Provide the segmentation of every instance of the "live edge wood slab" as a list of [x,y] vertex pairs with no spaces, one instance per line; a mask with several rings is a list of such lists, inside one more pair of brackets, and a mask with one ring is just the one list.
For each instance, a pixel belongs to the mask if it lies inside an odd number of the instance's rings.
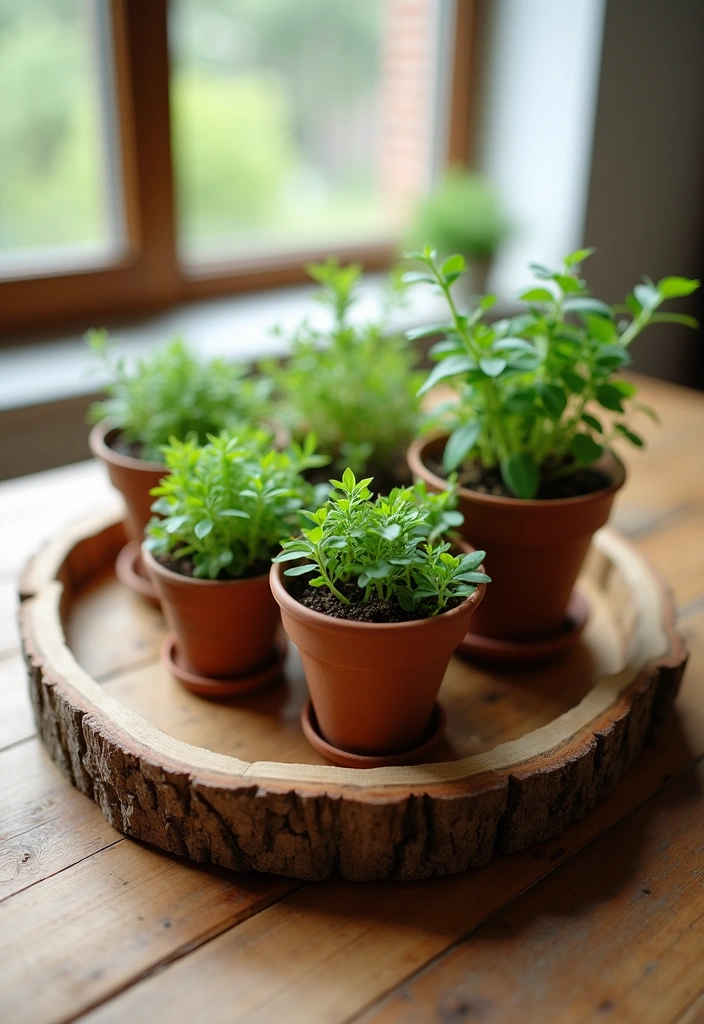
[[[563,659],[525,672],[482,668],[453,659],[439,696],[448,710],[448,737],[426,765],[368,770],[341,769],[324,764],[299,735],[297,713],[306,691],[294,652],[287,667],[288,682],[269,694],[219,706],[184,693],[154,659],[160,626],[144,618],[159,615],[115,582],[111,568],[125,536],[115,512],[74,524],[32,559],[20,584],[22,638],[37,726],[51,755],[78,789],[98,802],[108,822],[124,833],[199,862],[320,881],[337,871],[350,880],[389,878],[408,880],[459,872],[485,863],[494,853],[509,852],[554,837],[607,795],[655,732],[674,702],[686,661],[686,648],[673,626],[674,611],[667,588],[637,551],[610,529],[597,534],[580,585],[593,611],[581,645]],[[114,696],[86,670],[102,644],[127,643],[137,634],[148,662],[138,681]],[[250,760],[228,756],[235,749]]]

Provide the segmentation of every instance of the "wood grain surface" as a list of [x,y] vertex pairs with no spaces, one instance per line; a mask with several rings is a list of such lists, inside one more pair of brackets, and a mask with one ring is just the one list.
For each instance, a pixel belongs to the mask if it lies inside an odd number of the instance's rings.
[[[630,478],[616,508],[615,522],[669,579],[681,605],[679,623],[692,652],[676,707],[657,744],[626,773],[611,797],[559,836],[461,875],[412,883],[299,883],[270,876],[235,875],[196,865],[122,837],[105,822],[98,808],[67,783],[33,733],[23,665],[13,644],[0,650],[0,1016],[2,1023],[95,1020],[317,1022],[384,1021],[622,1021],[693,1024],[704,1019],[704,970],[702,966],[702,758],[704,754],[704,573],[701,562],[704,503],[704,398],[694,392],[643,380],[642,398],[659,409],[664,426],[644,425],[650,447],[629,459]],[[82,510],[104,507],[109,493],[97,466],[83,464],[0,486],[0,580],[15,586],[19,568],[38,543]],[[91,669],[107,688],[131,687],[136,694],[145,661],[110,661],[118,647],[108,634]]]

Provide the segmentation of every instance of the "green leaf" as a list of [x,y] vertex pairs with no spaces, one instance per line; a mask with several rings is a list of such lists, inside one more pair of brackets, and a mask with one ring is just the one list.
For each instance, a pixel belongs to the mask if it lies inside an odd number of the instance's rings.
[[402,277],[402,282],[406,285],[412,285],[422,283],[437,284],[434,278],[427,273],[420,271],[411,271],[403,273]]
[[465,270],[466,264],[464,256],[460,254],[454,254],[444,261],[441,268],[442,274],[446,276],[454,274],[460,275]]
[[644,442],[641,437],[630,430],[623,424],[615,424],[616,428],[620,433],[636,447],[644,447]]
[[485,375],[491,378],[498,377],[507,366],[507,360],[499,357],[484,357],[479,360],[479,366]]
[[613,312],[610,306],[600,300],[585,296],[579,296],[566,299],[563,305],[564,312],[591,313],[613,319]]
[[506,400],[504,407],[507,413],[516,415],[529,416],[538,414],[540,410],[538,403],[538,397],[535,389],[532,389],[521,392],[517,392]]
[[578,372],[569,368],[567,368],[562,371],[562,378],[565,384],[572,393],[577,394],[581,394],[587,382]]
[[462,572],[467,572],[475,570],[482,564],[486,556],[486,552],[482,550],[478,550],[464,556],[461,560],[459,568]]
[[[246,512],[242,510],[236,509],[225,509],[218,512],[218,516],[227,517],[250,519],[250,515]],[[239,492],[242,494],[243,492]]]
[[634,294],[628,294],[625,299],[626,306],[634,318],[639,316],[642,311],[641,305]]
[[584,413],[581,418],[586,424],[599,433],[603,433],[603,429],[602,425],[598,419],[592,415],[588,413]]
[[469,572],[467,573],[463,573],[459,575],[455,575],[453,579],[465,582],[478,584],[481,583],[488,583],[492,581],[490,576],[485,573],[477,572]]
[[464,350],[462,344],[459,338],[455,337],[453,338],[448,338],[433,345],[429,350],[429,356],[434,359],[449,353],[463,354]]
[[532,288],[525,292],[519,296],[519,301],[523,301],[528,303],[537,302],[555,303],[555,295],[546,288]]
[[683,297],[691,294],[700,287],[700,281],[695,279],[690,279],[678,276],[671,276],[665,278],[658,282],[657,286],[657,290],[664,299]]
[[459,467],[476,443],[481,431],[480,421],[476,420],[458,427],[449,437],[443,453],[443,466],[446,472],[451,472]]
[[516,337],[506,337],[495,342],[492,347],[492,352],[501,352],[505,351],[512,352],[518,351],[533,354],[536,352],[535,347],[529,342],[524,339]]
[[587,248],[580,249],[565,257],[564,261],[566,266],[571,267],[581,263],[597,250],[593,247],[589,247]]
[[596,398],[600,405],[607,409],[614,411],[623,412],[622,395],[618,388],[612,383],[608,383],[597,386],[596,390]]
[[180,515],[178,516],[170,517],[164,521],[164,528],[168,534],[172,534],[178,531],[189,522],[189,515]]
[[618,345],[604,345],[598,350],[595,360],[596,364],[601,368],[614,369],[627,365],[632,361],[628,351],[625,347]]
[[616,324],[611,320],[607,318],[587,313],[584,318],[589,336],[604,344],[608,344],[617,341],[617,333]]
[[195,524],[194,531],[195,535],[200,539],[205,538],[213,530],[214,524],[211,519],[204,519]]
[[656,287],[647,283],[642,283],[634,286],[634,294],[644,311],[655,309],[661,300],[660,293]]
[[512,455],[501,460],[501,472],[504,482],[517,497],[524,499],[534,498],[539,488],[539,475],[538,468],[532,456],[526,453]]
[[571,446],[571,450],[578,462],[582,466],[587,466],[594,462],[602,455],[604,450],[602,446],[598,444],[587,434],[578,433],[572,440]]
[[298,576],[310,572],[319,570],[317,564],[308,564],[304,565],[294,566],[284,571],[284,575],[289,576]]
[[279,563],[289,561],[298,560],[305,556],[305,552],[302,550],[285,550],[277,555],[273,560],[274,562]]
[[579,281],[574,277],[570,275],[556,274],[553,276],[553,280],[557,283],[564,293],[568,294],[578,292],[582,290],[582,287]]
[[393,541],[397,539],[400,533],[401,528],[398,523],[391,523],[380,528],[377,532],[382,538],[388,541]]
[[632,397],[637,393],[638,389],[634,383],[621,379],[616,379],[610,382],[612,387],[622,396],[628,398]]
[[562,388],[555,384],[538,384],[537,389],[538,393],[549,415],[556,420],[560,418],[566,407],[566,397]]
[[425,326],[411,329],[405,332],[405,336],[407,340],[412,342],[417,340],[423,338],[454,330],[454,325],[445,323],[434,323]]
[[699,328],[699,321],[694,317],[683,314],[671,312],[653,313],[650,318],[650,323],[672,323],[682,325],[694,329]]
[[437,384],[441,380],[476,369],[477,365],[475,361],[466,355],[450,355],[435,366],[417,393],[419,397],[424,394]]
[[551,279],[553,271],[543,265],[536,263],[530,263],[529,267],[536,278],[546,280]]

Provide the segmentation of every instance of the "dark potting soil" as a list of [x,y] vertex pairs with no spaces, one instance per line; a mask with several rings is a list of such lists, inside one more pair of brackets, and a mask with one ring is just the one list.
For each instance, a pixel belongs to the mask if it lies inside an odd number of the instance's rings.
[[[549,481],[542,480],[537,496],[537,500],[563,499],[585,495],[607,488],[612,481],[605,473],[584,467],[564,477]],[[462,464],[458,472],[458,481],[461,486],[479,493],[510,498],[515,497],[502,480],[498,469],[486,469],[476,462]],[[426,460],[427,468],[441,478],[446,479],[448,475],[439,459],[429,456]]]
[[[191,578],[195,578],[195,565],[192,559],[187,557],[178,559],[163,555],[154,555],[155,560],[166,569],[171,571]],[[267,574],[270,569],[270,562],[258,564],[249,571],[237,579],[248,579]],[[228,581],[234,578],[229,576],[222,570],[217,578],[217,581]]]
[[122,440],[121,434],[118,434],[108,442],[106,442],[110,449],[121,455],[137,459],[143,459],[144,445],[139,442],[129,442]]
[[[356,584],[352,583],[340,588],[352,603],[344,606],[326,587],[315,588],[299,578],[289,578],[287,585],[288,593],[302,604],[310,609],[335,618],[371,623],[395,623],[418,620],[430,617],[421,609],[415,612],[406,612],[395,598],[386,603],[373,596],[366,604],[361,602],[362,591]],[[448,602],[448,610],[462,603],[463,598],[456,598]]]

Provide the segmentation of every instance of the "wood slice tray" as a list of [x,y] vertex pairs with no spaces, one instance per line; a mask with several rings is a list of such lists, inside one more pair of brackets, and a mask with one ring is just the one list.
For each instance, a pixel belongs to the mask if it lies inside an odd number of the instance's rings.
[[555,836],[608,794],[672,707],[686,661],[686,648],[674,628],[674,609],[666,586],[627,541],[608,529],[597,534],[579,585],[591,605],[591,617],[579,645],[556,662],[520,669],[476,666],[454,656],[439,694],[448,716],[447,734],[428,764],[367,770],[332,767],[305,742],[298,719],[307,692],[296,650],[290,644],[283,681],[262,692],[227,703],[204,700],[185,691],[157,660],[164,629],[160,613],[115,580],[113,562],[125,539],[122,524],[114,513],[75,524],[33,558],[21,582],[21,628],[37,724],[50,754],[79,789],[98,803],[108,821],[121,831],[176,854],[240,871],[251,869],[309,879],[325,879],[336,871],[354,881],[390,877],[405,880],[458,872],[485,863],[494,852],[510,852]]

